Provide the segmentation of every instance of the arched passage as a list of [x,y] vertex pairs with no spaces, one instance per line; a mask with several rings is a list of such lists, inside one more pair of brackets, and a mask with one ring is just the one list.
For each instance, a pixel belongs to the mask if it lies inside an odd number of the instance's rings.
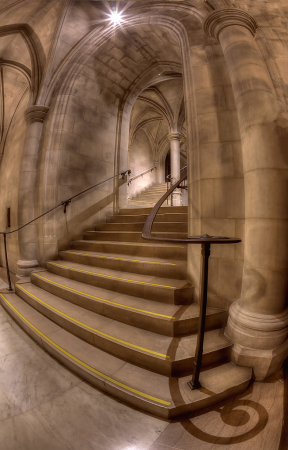
[[[71,116],[79,114],[72,111],[90,109],[90,112],[84,112],[91,122],[87,124],[83,136],[74,136],[74,144],[79,143],[82,147],[81,152],[90,158],[97,152],[102,152],[103,145],[107,147],[106,154],[98,165],[105,179],[105,174],[111,173],[113,163],[113,173],[118,173],[127,168],[127,159],[129,132],[129,121],[131,110],[138,95],[156,79],[170,77],[166,73],[185,71],[186,98],[189,98],[189,86],[193,83],[189,69],[189,48],[185,28],[174,18],[148,15],[134,18],[125,29],[126,33],[137,33],[138,28],[144,28],[146,23],[154,29],[164,30],[173,45],[177,47],[177,57],[176,61],[171,58],[171,48],[159,58],[161,54],[153,59],[147,54],[142,55],[138,43],[141,65],[133,60],[132,54],[137,58],[137,48],[131,48],[131,55],[127,57],[133,66],[133,72],[125,66],[125,49],[110,52],[113,56],[117,72],[124,75],[123,80],[117,80],[117,74],[109,69],[109,63],[105,62],[106,45],[112,47],[111,31],[97,35],[99,47],[94,43],[95,50],[93,56],[82,55],[82,64],[78,58],[77,65],[70,64],[70,70],[65,79],[53,94],[52,100],[53,108],[50,112],[46,127],[52,139],[49,143],[51,150],[59,145],[59,138],[62,142],[61,147],[66,147],[72,149],[72,142],[69,136],[69,127],[77,134],[78,124],[73,121]],[[59,192],[64,190],[55,183],[55,187],[50,186],[48,191],[43,187],[39,192],[44,202],[37,202],[43,204],[46,210],[59,200]],[[43,148],[42,158],[46,161],[42,180],[55,179],[55,158],[47,148]],[[116,208],[127,203],[127,194],[125,185],[118,192],[118,186],[114,185],[113,202],[109,197],[109,208]],[[90,175],[80,176],[78,186],[73,176],[74,186],[64,188],[67,193],[93,183]],[[56,235],[55,230],[62,219],[59,214],[59,219],[50,220],[44,227],[45,232],[50,236]],[[161,42],[160,37],[155,33],[155,50]],[[92,207],[90,211],[91,215],[86,219],[96,222]],[[79,204],[79,208],[88,212],[86,199],[86,206]],[[103,116],[97,118],[96,105]],[[98,120],[105,125],[105,130],[100,129]],[[89,85],[89,94],[85,100],[84,96]],[[181,61],[181,54],[186,55],[185,61]],[[77,122],[80,120],[83,125],[83,118],[77,117]],[[117,39],[122,30],[117,30]],[[125,33],[119,41],[125,40]],[[88,224],[83,222],[83,230]],[[63,246],[66,240],[63,235]],[[191,111],[190,103],[187,110]],[[92,161],[89,167],[92,171]],[[95,119],[95,126],[91,125]],[[82,231],[80,225],[78,233]],[[101,214],[98,210],[95,215]],[[117,57],[124,60],[121,62]],[[94,106],[91,105],[93,99]],[[101,195],[105,196],[104,191]]]

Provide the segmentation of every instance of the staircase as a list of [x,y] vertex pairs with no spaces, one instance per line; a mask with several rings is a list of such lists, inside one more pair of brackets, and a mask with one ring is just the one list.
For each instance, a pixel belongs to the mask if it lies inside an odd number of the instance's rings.
[[156,184],[144,190],[138,194],[133,198],[129,200],[129,205],[131,205],[141,207],[150,207],[152,208],[161,197],[166,193],[167,189],[167,183],[162,183],[160,184]]
[[[251,376],[251,369],[234,365],[230,360],[231,343],[224,338],[223,333],[227,318],[227,311],[208,307],[207,314],[202,371],[200,377],[203,388],[191,391],[186,383],[191,379],[191,369],[196,346],[199,308],[193,301],[193,287],[187,281],[186,265],[187,245],[166,244],[144,241],[141,237],[142,228],[150,209],[144,208],[122,209],[118,216],[107,217],[107,224],[97,224],[95,230],[86,232],[83,240],[74,241],[72,249],[60,252],[59,260],[47,262],[47,270],[40,269],[31,274],[31,281],[20,281],[16,286],[16,293],[0,293],[1,304],[28,334],[46,351],[75,373],[101,390],[135,407],[167,419],[204,408],[244,391],[248,386]],[[161,207],[152,230],[155,236],[187,237],[187,207]]]

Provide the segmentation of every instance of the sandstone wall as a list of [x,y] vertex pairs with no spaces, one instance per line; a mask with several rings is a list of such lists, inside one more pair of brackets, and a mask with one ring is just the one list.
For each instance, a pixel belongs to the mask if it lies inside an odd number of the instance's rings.
[[[26,131],[26,123],[24,118],[24,114],[29,98],[29,93],[28,91],[21,101],[12,120],[6,141],[3,158],[1,165],[0,172],[0,231],[7,231],[18,228],[18,196],[19,174],[22,154]],[[17,266],[17,262],[19,258],[18,234],[17,232],[7,236],[7,245],[9,260],[9,265],[12,272],[16,273]],[[11,207],[11,229],[6,229],[6,208]],[[4,265],[4,250],[1,237],[1,265]]]
[[[152,149],[147,136],[146,136],[145,132],[140,130],[136,135],[129,150],[128,157],[128,165],[131,172],[130,178],[150,169],[154,166],[154,158]],[[132,181],[128,189],[128,194],[129,198],[136,196],[139,192],[145,189],[156,182],[158,173],[154,170]]]

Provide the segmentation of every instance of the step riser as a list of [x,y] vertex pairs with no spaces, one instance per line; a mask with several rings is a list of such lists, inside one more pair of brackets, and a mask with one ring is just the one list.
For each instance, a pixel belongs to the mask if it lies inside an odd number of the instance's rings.
[[152,199],[160,199],[165,193],[166,195],[166,191],[161,191],[157,192],[147,192],[143,193],[131,198],[131,200],[145,199],[150,197]]
[[47,266],[48,271],[67,278],[94,286],[128,295],[130,295],[160,302],[175,304],[190,304],[193,300],[193,288],[191,287],[180,289],[171,289],[164,287],[155,286],[123,281],[119,279],[113,279],[76,271],[51,264],[48,261]]
[[187,247],[184,243],[177,246],[158,247],[150,244],[145,246],[130,245],[126,243],[116,245],[112,242],[108,242],[104,243],[95,241],[85,240],[87,241],[73,241],[73,248],[79,250],[109,253],[115,253],[123,255],[145,257],[152,257],[161,258],[187,260]]
[[[124,208],[119,210],[119,215],[135,215],[148,214],[151,212],[151,208]],[[162,206],[159,210],[159,214],[168,213],[186,213],[187,215],[188,210],[188,206],[178,206],[172,207]]]
[[[109,216],[106,218],[106,222],[109,223],[131,223],[140,222],[144,223],[148,217],[148,213],[147,215],[130,215],[124,216],[126,215],[119,216],[121,215],[115,216]],[[171,222],[187,222],[187,214],[183,213],[178,213],[180,214],[164,214],[166,215],[160,214],[161,215],[155,217],[154,223],[158,223],[158,222],[162,223]]]
[[[98,231],[90,231],[84,233],[84,239],[89,240],[113,241],[122,242],[131,242],[148,243],[153,241],[146,240],[142,238],[142,232],[123,232],[119,233],[113,232],[106,231],[108,232]],[[177,233],[169,232],[165,233],[157,232],[152,232],[152,236],[163,238],[174,239],[183,239],[187,238],[187,233]]]
[[97,258],[97,256],[93,256],[79,255],[68,252],[60,252],[61,260],[79,263],[79,264],[90,265],[94,267],[107,268],[107,269],[116,270],[138,274],[149,275],[153,275],[157,277],[170,278],[185,280],[187,277],[187,268],[185,263],[180,262],[176,265],[160,264],[134,260],[130,261],[110,259],[101,258]]
[[144,208],[149,207],[153,208],[155,206],[156,202],[151,203],[147,202],[131,202],[133,201],[129,202],[129,205],[133,206],[142,207]]
[[147,192],[143,193],[131,198],[131,200],[145,199],[150,197],[152,199],[160,199],[165,193],[166,195],[166,191],[161,191],[157,192]]
[[136,196],[133,198],[138,198],[142,196],[147,196],[151,195],[156,196],[158,195],[159,197],[167,192],[167,187],[166,189],[160,188],[162,189],[148,190],[140,193]]
[[[144,226],[144,222],[142,223],[98,223],[95,227],[95,231],[135,231],[142,232]],[[187,234],[188,230],[188,226],[187,223],[183,222],[174,223],[170,222],[164,223],[158,223],[154,223],[152,228],[153,232],[183,232]]]
[[[198,330],[199,320],[198,316],[193,318],[181,321],[175,321],[174,326],[174,336],[179,336],[189,334],[197,334]],[[223,328],[227,325],[228,313],[227,311],[222,311],[217,314],[209,314],[206,316],[205,327],[205,331]]]

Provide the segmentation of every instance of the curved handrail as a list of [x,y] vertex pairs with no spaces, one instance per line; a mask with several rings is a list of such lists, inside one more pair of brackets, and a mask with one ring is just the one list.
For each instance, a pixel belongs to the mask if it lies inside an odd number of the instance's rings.
[[199,320],[197,341],[197,345],[193,364],[194,368],[192,378],[187,384],[192,389],[197,389],[201,387],[201,384],[199,380],[202,362],[205,327],[207,302],[208,282],[208,261],[210,254],[210,245],[213,244],[237,243],[242,241],[238,238],[231,238],[219,236],[210,236],[206,234],[201,236],[195,236],[184,239],[163,238],[152,236],[151,233],[154,220],[159,209],[164,202],[172,193],[187,177],[187,171],[181,177],[161,198],[152,209],[144,225],[141,238],[155,241],[175,243],[201,244],[202,248],[202,259],[201,282],[201,286],[199,306],[200,306]]
[[190,244],[195,243],[205,243],[205,242],[222,244],[225,243],[237,243],[242,241],[238,238],[231,238],[219,236],[211,236],[207,235],[199,236],[195,236],[187,238],[178,239],[168,238],[164,238],[156,237],[151,235],[152,226],[159,209],[164,202],[173,192],[187,177],[187,173],[184,173],[178,181],[172,185],[172,186],[160,199],[155,205],[152,209],[147,218],[143,228],[142,235],[142,239],[166,242],[186,243]]
[[[153,171],[154,169],[157,170],[157,167],[155,166],[151,168],[133,177],[129,180],[127,184],[128,184],[128,187],[130,183],[141,176],[145,175],[145,174]],[[131,174],[131,171],[130,172]]]
[[11,231],[0,232],[0,235],[3,235],[4,241],[4,246],[6,266],[7,275],[9,286],[9,291],[13,290],[12,288],[9,269],[7,250],[6,236],[22,229],[35,221],[51,212],[59,207],[63,205],[64,207],[64,213],[66,213],[66,209],[68,205],[73,199],[86,192],[102,184],[119,176],[122,176],[123,180],[126,174],[130,175],[131,171],[128,169],[123,172],[117,174],[109,178],[86,189],[63,201],[49,210],[30,221],[16,229]]

